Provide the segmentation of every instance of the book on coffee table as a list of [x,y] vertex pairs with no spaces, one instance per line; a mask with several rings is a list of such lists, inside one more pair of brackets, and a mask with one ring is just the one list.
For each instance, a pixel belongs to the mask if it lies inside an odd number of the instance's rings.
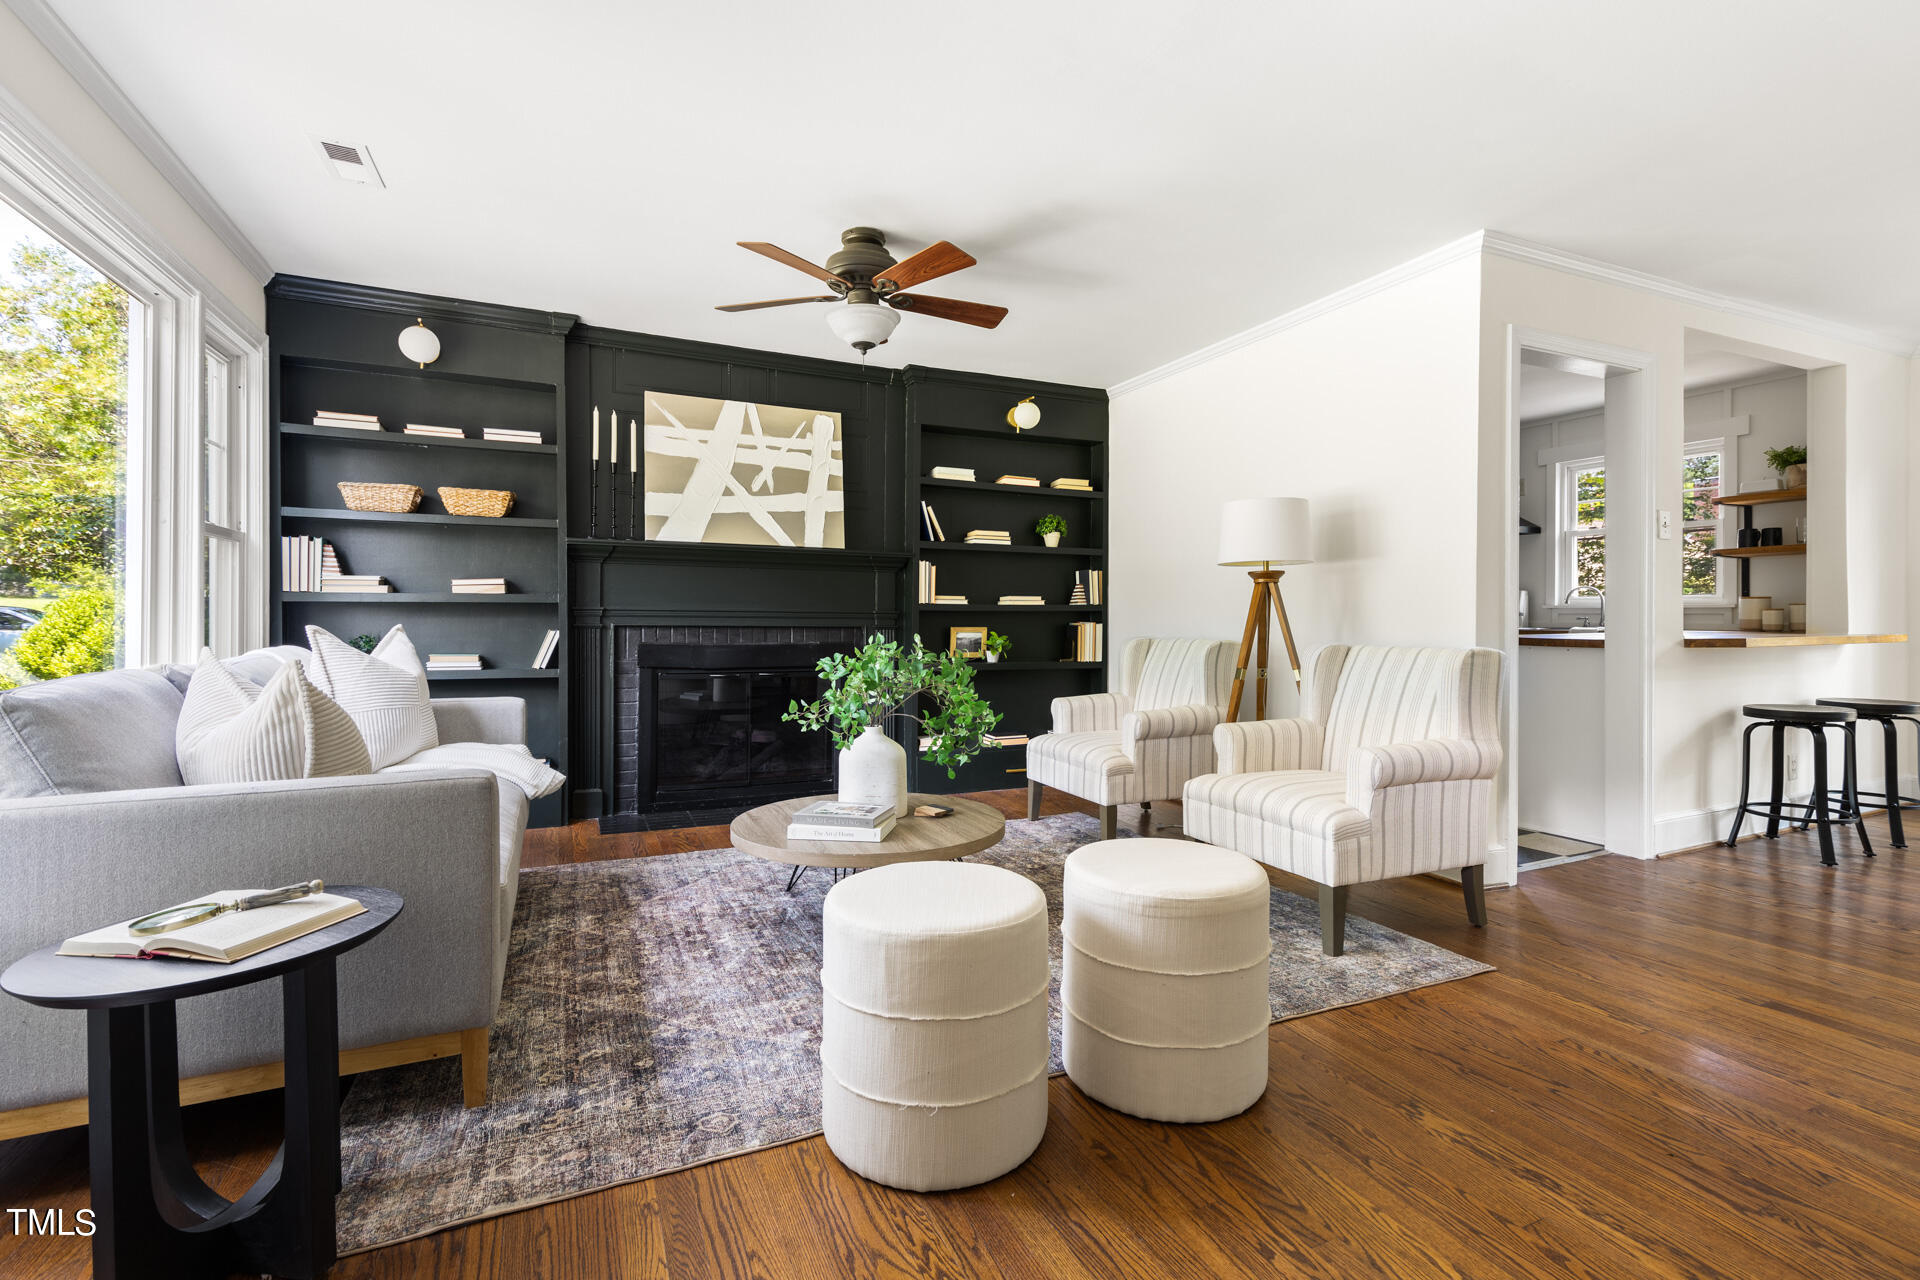
[[805,826],[828,826],[858,828],[874,828],[895,818],[895,809],[890,805],[843,802],[835,800],[826,800],[813,803],[793,813],[790,818],[790,824]]
[[[198,922],[156,934],[136,935],[129,930],[130,920],[67,939],[58,950],[59,955],[122,958],[172,957],[226,963],[237,961],[365,912],[367,907],[352,897],[316,892],[294,900],[248,910],[226,912]],[[261,890],[226,890],[193,899],[191,903],[230,902],[265,892]]]
[[791,841],[838,841],[876,843],[885,840],[895,827],[895,820],[891,817],[878,827],[822,826],[803,825],[797,822],[790,823],[786,831],[786,838]]

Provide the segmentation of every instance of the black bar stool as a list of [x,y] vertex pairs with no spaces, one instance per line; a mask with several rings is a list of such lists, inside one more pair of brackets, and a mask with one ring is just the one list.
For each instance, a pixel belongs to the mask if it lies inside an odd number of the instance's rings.
[[1903,721],[1919,728],[1920,702],[1895,699],[1863,698],[1823,698],[1817,700],[1818,705],[1844,707],[1854,711],[1858,721],[1872,721],[1881,724],[1885,751],[1885,790],[1876,792],[1856,791],[1857,797],[1883,802],[1886,808],[1893,848],[1906,848],[1901,808],[1920,804],[1920,800],[1899,795],[1900,779],[1897,724]]
[[[1776,839],[1784,810],[1803,810],[1802,829],[1817,822],[1823,865],[1837,865],[1831,833],[1831,823],[1854,823],[1866,856],[1873,856],[1855,789],[1854,710],[1840,706],[1785,704],[1749,704],[1742,708],[1743,715],[1755,721],[1742,734],[1742,787],[1740,800],[1726,844],[1733,847],[1748,813],[1767,816],[1766,837]],[[1788,728],[1806,728],[1814,738],[1812,803],[1787,802],[1784,798],[1785,736]],[[1772,730],[1771,795],[1766,804],[1749,804],[1750,750],[1752,733],[1765,727]],[[1829,804],[1826,728],[1838,726],[1844,734],[1842,801],[1838,807]]]

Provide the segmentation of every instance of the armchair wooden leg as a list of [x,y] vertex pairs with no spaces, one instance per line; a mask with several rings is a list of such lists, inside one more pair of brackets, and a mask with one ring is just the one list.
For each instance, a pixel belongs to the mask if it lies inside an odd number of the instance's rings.
[[466,1108],[475,1108],[486,1104],[488,1091],[488,1061],[490,1026],[465,1029],[461,1033],[461,1047],[463,1100]]
[[1100,807],[1100,831],[1102,840],[1114,840],[1117,835],[1117,805],[1106,805]]
[[1482,864],[1461,868],[1461,882],[1467,911],[1471,926],[1485,928],[1487,921],[1484,876],[1485,868]]
[[1348,886],[1318,885],[1318,892],[1322,937],[1323,954],[1333,958],[1344,954],[1344,935],[1348,893]]
[[1042,804],[1043,792],[1043,785],[1036,781],[1029,779],[1027,789],[1027,818],[1031,820],[1039,818]]

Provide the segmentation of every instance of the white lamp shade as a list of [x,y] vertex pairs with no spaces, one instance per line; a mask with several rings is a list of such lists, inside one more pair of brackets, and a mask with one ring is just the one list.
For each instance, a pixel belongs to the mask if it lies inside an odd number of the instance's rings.
[[420,365],[432,363],[441,355],[441,344],[436,334],[418,322],[413,326],[402,330],[398,338],[398,345],[405,358]]
[[1030,400],[1025,400],[1014,406],[1010,411],[1010,420],[1017,430],[1029,430],[1037,426],[1042,416],[1040,409]]
[[1308,500],[1302,498],[1270,497],[1228,501],[1222,513],[1218,563],[1224,566],[1284,565],[1309,563],[1313,560]]
[[829,312],[828,321],[835,334],[843,340],[859,349],[864,350],[887,341],[900,319],[900,313],[889,307],[876,303],[848,303],[834,308]]

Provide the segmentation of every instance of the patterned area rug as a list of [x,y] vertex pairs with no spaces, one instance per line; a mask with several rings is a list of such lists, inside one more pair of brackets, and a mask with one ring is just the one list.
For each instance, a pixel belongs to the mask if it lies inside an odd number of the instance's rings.
[[[721,850],[532,870],[522,873],[506,986],[491,1045],[491,1104],[469,1112],[461,1106],[458,1060],[413,1064],[360,1077],[342,1104],[344,1187],[338,1202],[339,1249],[353,1252],[819,1133],[820,913],[829,882],[824,872],[811,872],[792,895],[781,892],[786,870],[732,849]],[[1272,1008],[1276,1022],[1489,971],[1490,967],[1357,917],[1348,919],[1346,956],[1330,960],[1320,955],[1317,904],[1277,889],[1272,893]],[[1004,843],[974,858],[1025,874],[1046,890],[1053,924],[1053,1070],[1060,1070],[1058,987],[1062,865],[1069,851],[1098,838],[1096,819],[1078,814],[1009,823]]]

